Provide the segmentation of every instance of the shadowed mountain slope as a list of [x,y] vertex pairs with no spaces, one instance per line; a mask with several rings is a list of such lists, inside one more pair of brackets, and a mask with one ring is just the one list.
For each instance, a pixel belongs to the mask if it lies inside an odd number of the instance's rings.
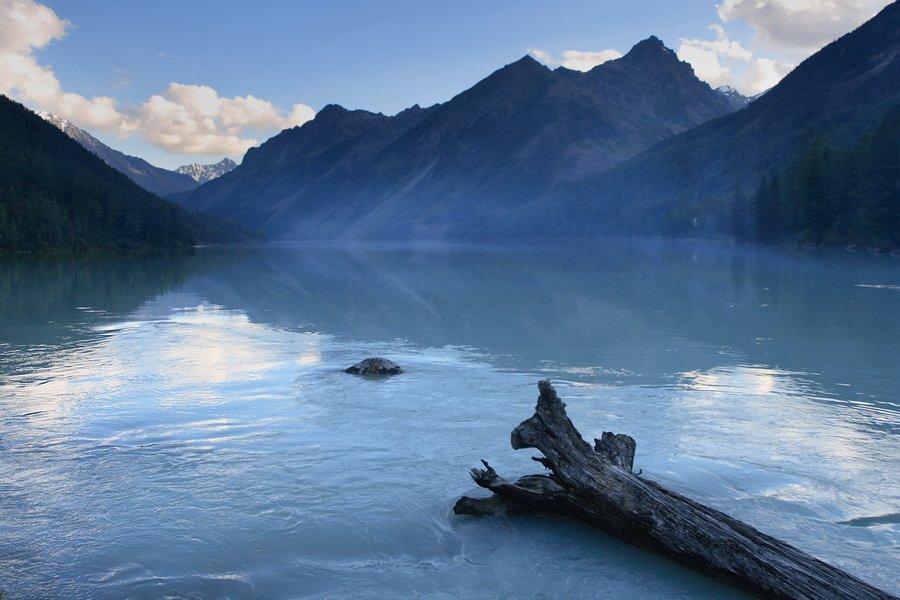
[[392,117],[328,105],[309,124],[283,132],[249,152],[239,168],[176,200],[188,206],[265,230],[272,238],[293,239],[352,238],[417,238],[464,237],[479,223],[616,165],[661,140],[732,111],[732,102],[695,77],[692,70],[653,36],[635,46],[627,55],[583,73],[562,69],[552,71],[528,56],[506,66],[445,103],[425,109],[415,106]]
[[63,117],[45,112],[38,112],[39,115],[115,169],[143,188],[161,197],[194,189],[200,185],[188,175],[154,166],[142,158],[127,155],[106,145],[86,131],[76,126]]
[[518,236],[541,230],[547,235],[591,236],[606,233],[649,233],[704,234],[729,232],[729,220],[735,199],[752,194],[762,178],[788,163],[805,145],[818,136],[827,135],[837,146],[854,144],[863,133],[873,128],[890,109],[900,103],[900,3],[895,2],[862,26],[819,51],[745,109],[668,139],[647,151],[610,170],[563,189],[506,218],[482,224],[480,232]]
[[188,246],[202,242],[219,242],[250,238],[251,234],[242,227],[187,211],[143,189],[30,110],[0,95],[0,239],[0,250],[28,250],[138,247],[142,248]]

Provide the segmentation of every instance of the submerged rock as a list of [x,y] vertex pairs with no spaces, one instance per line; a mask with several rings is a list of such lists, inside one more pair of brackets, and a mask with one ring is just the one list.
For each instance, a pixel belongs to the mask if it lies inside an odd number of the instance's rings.
[[347,373],[365,375],[393,375],[402,373],[403,371],[401,367],[395,363],[387,359],[378,357],[372,357],[364,360],[344,370]]

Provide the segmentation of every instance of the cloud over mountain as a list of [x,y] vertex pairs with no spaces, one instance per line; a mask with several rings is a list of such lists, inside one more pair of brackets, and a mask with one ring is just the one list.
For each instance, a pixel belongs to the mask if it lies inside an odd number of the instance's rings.
[[775,85],[792,69],[793,65],[769,58],[756,57],[752,50],[744,47],[740,42],[730,39],[724,28],[718,24],[709,26],[716,36],[716,40],[688,39],[681,39],[678,54],[679,58],[691,64],[697,76],[715,87],[728,85],[749,96],[755,95]]
[[[775,85],[801,61],[842,35],[874,16],[880,9],[889,4],[891,0],[725,0],[716,7],[719,21],[709,26],[716,39],[682,39],[678,51],[679,57],[691,64],[700,78],[714,86],[729,85],[747,95],[755,95]],[[725,28],[739,23],[748,26],[753,33],[753,40],[743,45],[732,38],[732,34]]]
[[594,67],[610,60],[614,60],[623,56],[621,53],[613,49],[609,49],[597,51],[566,50],[562,52],[562,58],[557,58],[551,53],[542,49],[533,47],[528,49],[529,54],[542,63],[549,66],[562,66],[568,69],[584,72],[588,71]]
[[766,49],[795,53],[798,59],[804,58],[871,18],[892,0],[724,0],[717,8],[718,17],[725,23],[739,20],[747,23],[755,32],[755,43]]
[[316,113],[308,106],[296,103],[287,113],[268,101],[252,96],[221,97],[212,87],[173,82],[161,93],[155,94],[137,106],[122,106],[115,98],[108,96],[85,97],[65,90],[52,68],[39,62],[35,53],[55,41],[62,40],[72,24],[59,16],[50,8],[32,0],[0,0],[0,92],[33,106],[68,118],[90,129],[120,136],[138,135],[157,147],[170,151],[187,153],[239,155],[259,143],[248,132],[274,132],[309,121]]

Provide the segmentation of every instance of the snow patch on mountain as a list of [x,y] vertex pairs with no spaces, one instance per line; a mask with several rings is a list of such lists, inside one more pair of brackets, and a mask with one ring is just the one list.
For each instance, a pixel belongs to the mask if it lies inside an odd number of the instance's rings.
[[66,118],[44,111],[33,111],[39,116],[92,153],[142,187],[162,197],[175,193],[187,191],[197,187],[197,183],[187,176],[157,167],[138,157],[127,155],[108,146],[86,131],[78,127]]
[[55,126],[65,133],[71,124],[68,120],[60,116],[41,110],[39,110],[35,113],[42,118]]
[[727,98],[734,108],[736,110],[743,108],[753,99],[742,94],[732,87],[727,85],[717,87],[715,91]]
[[221,161],[215,164],[205,165],[197,163],[182,166],[177,168],[176,172],[189,176],[199,183],[202,184],[221,176],[237,167],[235,162],[226,157]]

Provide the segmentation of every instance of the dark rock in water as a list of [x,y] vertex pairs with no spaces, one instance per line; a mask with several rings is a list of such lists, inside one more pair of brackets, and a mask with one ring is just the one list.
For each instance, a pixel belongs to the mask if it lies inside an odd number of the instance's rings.
[[393,375],[402,373],[403,371],[401,367],[388,359],[377,357],[368,358],[344,370],[347,373],[365,375]]

